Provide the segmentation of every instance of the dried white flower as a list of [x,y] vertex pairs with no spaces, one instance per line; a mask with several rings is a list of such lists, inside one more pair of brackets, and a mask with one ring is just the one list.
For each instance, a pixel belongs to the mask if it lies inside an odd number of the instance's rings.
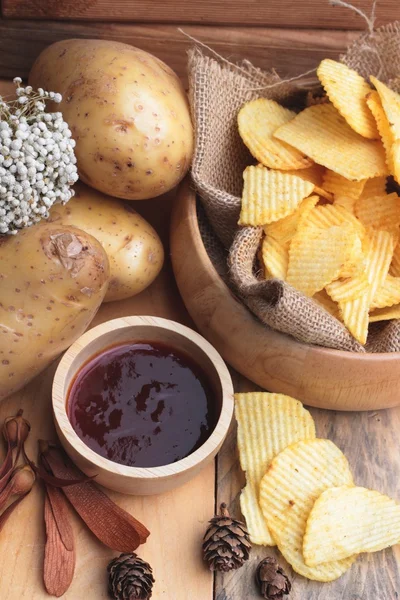
[[17,77],[13,80],[17,87],[17,100],[6,103],[0,95],[0,234],[15,234],[19,229],[33,224],[49,216],[49,210],[54,203],[59,202],[66,203],[75,194],[71,187],[78,179],[74,150],[75,144],[67,123],[63,120],[62,113],[45,113],[45,102],[50,99],[58,104],[63,98],[59,93],[45,91],[40,88],[36,93],[31,86],[21,87],[22,79]]

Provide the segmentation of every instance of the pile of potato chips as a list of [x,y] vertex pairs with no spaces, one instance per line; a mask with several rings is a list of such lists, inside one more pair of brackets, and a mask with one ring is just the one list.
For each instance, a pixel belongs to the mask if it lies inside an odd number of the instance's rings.
[[325,582],[335,580],[348,570],[360,553],[377,551],[400,542],[400,504],[379,492],[355,486],[348,461],[338,447],[330,440],[316,438],[314,422],[310,414],[299,401],[284,395],[258,392],[235,394],[240,462],[246,474],[247,483],[241,494],[241,507],[253,544],[276,545],[296,572],[310,579]]
[[260,253],[265,278],[280,278],[313,299],[345,325],[353,336],[362,344],[366,344],[369,322],[400,318],[400,197],[395,193],[386,193],[387,176],[392,175],[400,185],[400,96],[374,77],[369,77],[375,89],[357,73],[340,63],[327,59],[321,62],[317,74],[326,93],[327,101],[310,106],[298,114],[271,100],[261,98],[244,105],[238,115],[239,132],[248,149],[260,164],[246,168],[239,225],[262,226],[265,232]]

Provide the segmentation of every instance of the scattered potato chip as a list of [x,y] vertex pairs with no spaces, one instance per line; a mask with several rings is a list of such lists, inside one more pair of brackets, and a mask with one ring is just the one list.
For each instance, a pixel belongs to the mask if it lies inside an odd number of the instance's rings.
[[375,309],[370,313],[369,320],[370,323],[381,321],[391,320],[400,318],[400,304],[397,304],[390,307],[380,308]]
[[238,443],[241,467],[246,473],[247,483],[241,494],[240,500],[242,513],[245,517],[251,540],[254,544],[267,545],[276,545],[270,533],[259,504],[259,488],[261,480],[274,457],[287,446],[303,439],[315,439],[315,427],[314,422],[310,414],[299,401],[287,396],[280,394],[254,392],[235,394],[235,412],[238,425]]
[[378,288],[371,304],[371,309],[378,308],[383,308],[392,306],[396,304],[400,303],[400,277],[393,277],[392,275],[388,274],[382,286]]
[[382,196],[386,195],[386,176],[379,176],[381,177],[376,177],[368,179],[365,184],[364,188],[361,194],[360,198]]
[[343,302],[357,299],[359,297],[368,289],[369,283],[365,273],[361,272],[355,276],[345,279],[339,279],[327,285],[326,290],[330,297],[336,302]]
[[330,59],[323,59],[317,70],[317,75],[331,102],[348,123],[352,129],[365,138],[374,139],[378,138],[378,133],[375,121],[368,109],[365,97],[371,90],[370,86],[363,77],[346,65]]
[[336,302],[334,302],[325,290],[321,290],[312,296],[313,300],[333,316],[338,319],[341,319],[341,317],[338,305]]
[[356,201],[355,208],[355,213],[359,220],[368,228],[381,229],[394,233],[399,232],[400,224],[400,198],[395,192],[391,194],[379,197],[360,198]]
[[351,257],[357,235],[350,223],[345,223],[342,227],[334,226],[323,229],[313,228],[303,228],[299,230],[292,240],[289,251],[289,262],[287,274],[287,282],[294,287],[308,296],[312,296],[334,280],[338,278],[344,265],[346,265]]
[[282,280],[286,279],[289,256],[289,243],[283,244],[272,237],[267,235],[264,239],[262,245],[262,256],[264,265],[270,275],[274,278]]
[[370,79],[377,91],[385,114],[393,137],[393,141],[400,139],[400,95],[381,82],[374,76],[370,76]]
[[317,204],[319,199],[318,196],[310,196],[303,200],[296,211],[284,218],[280,220],[265,226],[264,230],[267,236],[271,236],[278,241],[284,244],[290,241],[296,233],[300,217],[301,219],[306,218],[311,209]]
[[351,565],[354,561],[353,557],[338,561],[329,562],[315,567],[310,567],[305,564],[302,553],[302,544],[308,516],[317,498],[328,488],[343,485],[353,485],[353,478],[346,458],[332,441],[324,439],[314,439],[295,443],[280,452],[272,461],[260,484],[260,504],[271,532],[282,554],[296,572],[310,579],[321,581],[331,581],[341,576]]
[[309,515],[303,540],[303,551],[305,563],[310,567],[315,567],[333,561],[343,560],[356,554],[366,552],[375,552],[394,545],[400,543],[400,505],[392,499],[376,491],[360,487],[350,487],[346,485],[325,490],[316,501]]
[[367,105],[376,121],[377,127],[385,150],[386,158],[386,162],[390,173],[393,169],[392,162],[391,150],[394,139],[393,134],[390,128],[389,123],[382,105],[378,92],[374,91],[371,91],[366,98]]
[[293,118],[297,114],[271,100],[263,98],[246,103],[238,113],[238,125],[241,138],[253,156],[265,166],[276,169],[301,169],[309,166],[313,163],[300,152],[283,142],[279,141],[273,137],[274,131],[280,126]]
[[366,179],[359,181],[351,181],[340,175],[328,169],[327,169],[323,178],[323,188],[334,195],[334,197],[339,196],[346,196],[351,198],[358,199],[360,196],[367,180]]
[[277,129],[274,135],[277,139],[284,141],[306,154],[316,162],[349,179],[358,181],[368,178],[385,175],[387,174],[384,149],[380,140],[376,141],[368,140],[355,132],[351,128],[332,104],[322,104],[307,108],[300,113],[292,120]]
[[244,184],[239,225],[264,225],[278,220],[294,212],[304,198],[310,195],[314,187],[312,183],[307,182],[296,176],[256,166],[251,166],[246,168],[243,175]]
[[370,230],[368,233],[368,247],[365,259],[365,273],[368,279],[369,285],[363,295],[352,300],[340,302],[339,306],[344,323],[352,335],[362,344],[366,343],[368,332],[368,322],[369,308],[378,288],[382,286],[387,276],[393,253],[396,241],[396,237],[390,233],[382,230]]
[[400,277],[400,241],[395,247],[389,272],[392,276],[396,277]]

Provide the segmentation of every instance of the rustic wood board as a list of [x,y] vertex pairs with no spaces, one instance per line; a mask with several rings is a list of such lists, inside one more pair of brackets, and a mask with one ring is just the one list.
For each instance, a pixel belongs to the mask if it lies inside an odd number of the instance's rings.
[[[148,542],[140,548],[140,555],[152,564],[156,578],[153,600],[213,600],[213,577],[201,560],[201,542],[208,519],[213,515],[215,498],[215,469],[212,463],[193,480],[179,489],[158,496],[146,497],[134,497],[108,492],[115,501],[145,523],[152,533]],[[16,510],[2,532],[0,538],[0,600],[40,600],[50,597],[46,594],[42,581],[43,554],[44,550],[43,493],[38,485],[33,492]],[[150,289],[129,300],[103,305],[96,317],[93,325],[108,319],[126,315],[155,315],[180,321],[190,326],[191,322],[181,301],[175,285],[169,261]],[[116,554],[102,546],[86,528],[79,518],[74,517],[77,551],[77,564],[73,584],[63,597],[69,600],[97,600],[107,597],[105,569],[108,561]],[[21,408],[33,427],[28,446],[28,454],[36,459],[38,438],[56,440],[51,411],[51,386],[55,364],[22,391],[2,402],[0,408],[0,422]],[[173,193],[150,203],[136,203],[135,206],[157,229],[167,244],[170,211]],[[5,92],[8,86],[0,86],[0,93]]]
[[177,29],[181,27],[190,35],[213,48],[217,52],[234,62],[247,58],[256,66],[267,70],[273,67],[283,77],[295,76],[315,68],[323,58],[337,59],[356,38],[360,35],[360,31],[324,31],[313,29],[296,30],[279,28],[221,27],[183,25],[179,20],[176,25],[142,25],[123,23],[96,23],[4,20],[0,18],[0,77],[12,78],[17,75],[26,78],[35,59],[44,48],[56,41],[69,38],[90,38],[109,39],[131,44],[154,54],[166,62],[174,69],[187,85],[187,50],[194,44]]
[[[230,0],[228,11],[226,0],[204,0],[200,1],[180,0],[169,1],[161,0],[154,0],[150,3],[146,0],[116,0],[112,2],[106,0],[37,0],[2,0],[2,12],[5,17],[12,18],[88,20],[93,21],[178,22],[223,25],[230,24],[306,28],[311,25],[316,28],[343,29],[365,29],[365,20],[358,14],[345,8],[331,5],[328,0],[307,0],[302,2],[300,7],[294,0],[270,1],[250,0],[246,2],[239,0]],[[376,26],[393,21],[398,17],[398,5],[392,0],[380,0],[377,5],[376,14]],[[352,0],[352,4],[369,16],[372,4],[371,0]]]

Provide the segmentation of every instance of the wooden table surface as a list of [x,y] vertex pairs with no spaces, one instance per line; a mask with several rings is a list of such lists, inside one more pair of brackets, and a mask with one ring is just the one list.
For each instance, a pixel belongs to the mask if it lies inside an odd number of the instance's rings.
[[[231,431],[214,465],[210,465],[196,478],[181,488],[163,495],[150,497],[129,497],[110,492],[110,496],[149,527],[151,535],[146,545],[140,548],[140,555],[152,564],[157,579],[152,600],[255,600],[259,597],[254,582],[255,567],[263,557],[276,554],[274,549],[253,547],[250,561],[239,571],[213,577],[201,560],[201,540],[209,518],[213,515],[215,506],[225,500],[234,515],[240,516],[239,495],[244,479],[238,463],[235,429],[233,425]],[[319,435],[334,440],[348,457],[358,484],[378,489],[400,500],[398,482],[400,478],[400,408],[372,413],[336,413],[312,409]],[[41,487],[37,487],[17,509],[0,535],[0,600],[39,600],[47,598],[42,581],[42,571],[44,544],[43,497]],[[396,600],[400,595],[400,546],[373,555],[360,557],[348,573],[335,582],[327,584],[308,581],[288,570],[293,582],[291,600]],[[118,316],[139,314],[162,316],[193,325],[180,299],[173,277],[168,258],[164,270],[150,288],[138,296],[125,301],[103,305],[93,324]],[[74,527],[77,543],[77,558],[76,573],[72,586],[63,598],[70,600],[107,598],[105,568],[114,553],[101,546],[78,519],[74,518]],[[56,439],[51,412],[51,384],[55,364],[22,391],[0,404],[0,422],[21,407],[33,426],[27,451],[35,459],[37,438]],[[155,201],[136,203],[135,208],[155,226],[168,247],[169,218],[174,195],[170,194]],[[236,391],[255,390],[255,386],[237,374],[232,373]],[[0,86],[0,93],[6,93],[13,87],[3,82]]]

